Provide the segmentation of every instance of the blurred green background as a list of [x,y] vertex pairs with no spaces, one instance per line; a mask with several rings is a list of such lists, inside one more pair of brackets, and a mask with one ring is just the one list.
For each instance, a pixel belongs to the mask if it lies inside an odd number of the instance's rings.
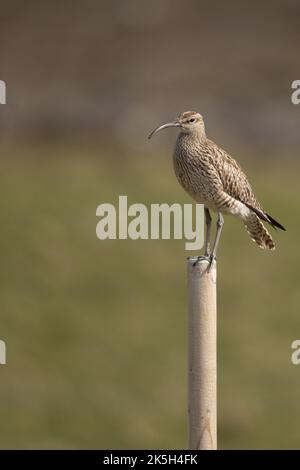
[[274,2],[272,12],[257,2],[243,10],[234,1],[226,3],[227,9],[195,1],[156,2],[164,7],[145,11],[146,2],[60,2],[60,7],[31,0],[25,8],[23,2],[3,2],[0,40],[1,78],[7,85],[7,105],[0,107],[0,223],[1,229],[0,336],[7,344],[7,365],[0,366],[0,448],[186,448],[187,443],[186,258],[183,241],[101,241],[96,238],[96,207],[103,202],[117,203],[119,194],[127,194],[129,203],[190,202],[173,175],[171,154],[176,132],[170,131],[150,143],[145,139],[149,129],[186,109],[195,107],[206,117],[208,135],[237,158],[249,176],[258,197],[268,212],[288,228],[287,233],[273,233],[278,249],[273,253],[264,252],[252,243],[239,220],[226,217],[218,260],[218,425],[219,448],[300,448],[299,369],[290,362],[292,340],[300,338],[299,305],[300,301],[298,232],[299,228],[299,109],[290,102],[290,82],[298,78],[299,54],[295,54],[300,31],[294,19],[300,8],[296,2]]

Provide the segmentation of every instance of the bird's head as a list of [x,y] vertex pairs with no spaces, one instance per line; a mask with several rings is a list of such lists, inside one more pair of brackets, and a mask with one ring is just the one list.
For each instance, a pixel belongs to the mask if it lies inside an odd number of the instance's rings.
[[205,131],[204,122],[202,117],[199,113],[191,111],[186,111],[179,115],[175,121],[161,125],[157,127],[150,133],[148,137],[149,139],[158,132],[166,128],[172,127],[176,127],[180,128],[181,132],[188,134],[201,135],[205,135]]

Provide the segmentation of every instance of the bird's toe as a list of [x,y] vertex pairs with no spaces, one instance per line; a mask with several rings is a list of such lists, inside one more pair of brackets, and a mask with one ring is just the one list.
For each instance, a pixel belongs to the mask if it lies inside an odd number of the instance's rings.
[[201,255],[197,257],[193,264],[194,267],[201,261],[203,260],[210,261],[210,257],[205,255]]

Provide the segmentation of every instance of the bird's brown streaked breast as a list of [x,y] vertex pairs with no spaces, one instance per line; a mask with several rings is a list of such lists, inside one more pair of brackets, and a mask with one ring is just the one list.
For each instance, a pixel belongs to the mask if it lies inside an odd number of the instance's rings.
[[[198,203],[203,204],[207,204],[212,208],[212,197],[210,185],[206,176],[207,168],[205,161],[202,162],[201,153],[197,152],[197,155],[194,155],[183,137],[179,136],[173,155],[173,163],[174,171],[178,181],[187,193]],[[203,159],[205,160],[205,155],[203,155]]]

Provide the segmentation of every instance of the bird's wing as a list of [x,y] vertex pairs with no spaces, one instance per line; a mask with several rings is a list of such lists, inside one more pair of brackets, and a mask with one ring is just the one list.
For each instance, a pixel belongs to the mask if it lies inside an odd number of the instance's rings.
[[210,142],[210,153],[212,156],[212,162],[218,173],[222,182],[223,190],[232,197],[257,210],[263,212],[263,210],[256,198],[247,177],[238,163],[225,151],[212,142]]
[[267,213],[264,210],[257,200],[247,177],[238,163],[225,151],[209,140],[210,154],[212,157],[212,162],[218,173],[223,186],[223,191],[233,198],[243,203],[261,219],[269,223],[274,229],[279,228],[282,230],[286,230],[281,224],[274,219]]

